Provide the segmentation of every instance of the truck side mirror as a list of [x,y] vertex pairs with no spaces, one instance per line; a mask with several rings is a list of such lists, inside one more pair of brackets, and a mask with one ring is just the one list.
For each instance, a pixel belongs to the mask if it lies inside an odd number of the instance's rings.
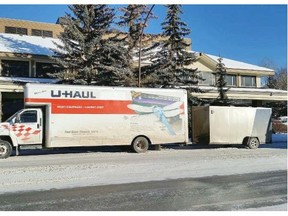
[[20,123],[21,122],[20,119],[20,115],[18,114],[17,116],[16,114],[15,123]]

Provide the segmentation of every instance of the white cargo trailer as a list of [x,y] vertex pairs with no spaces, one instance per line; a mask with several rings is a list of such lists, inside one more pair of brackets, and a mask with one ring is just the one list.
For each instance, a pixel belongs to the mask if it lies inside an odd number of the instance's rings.
[[40,144],[45,148],[114,145],[131,145],[136,152],[145,152],[149,146],[154,144],[185,143],[189,142],[188,133],[187,91],[178,89],[161,89],[87,86],[65,85],[37,84],[26,84],[24,91],[25,109],[20,110],[6,121],[0,124],[0,158],[6,158],[10,156],[14,146],[17,152],[19,146],[25,146],[29,145]]
[[237,107],[229,106],[231,107],[213,106],[208,106],[204,107],[192,107],[192,126],[193,142],[205,144],[242,144],[247,145],[250,149],[258,148],[259,144],[270,143],[272,137],[271,114],[271,108],[249,107]]

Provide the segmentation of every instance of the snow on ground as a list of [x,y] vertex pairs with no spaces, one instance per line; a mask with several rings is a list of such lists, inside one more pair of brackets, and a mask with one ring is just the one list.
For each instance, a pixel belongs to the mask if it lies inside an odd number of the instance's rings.
[[283,170],[287,170],[287,138],[286,134],[273,135],[273,144],[261,145],[261,148],[253,150],[245,148],[241,146],[227,146],[223,147],[213,146],[208,147],[193,145],[185,146],[181,147],[177,146],[164,146],[162,151],[149,151],[144,154],[137,154],[120,151],[120,148],[114,147],[104,147],[81,149],[45,150],[22,150],[22,156],[16,157],[12,157],[0,161],[0,194],[10,192],[36,190],[45,190],[75,187],[103,185],[173,179],[221,175],[227,175],[270,171]]
[[256,208],[249,208],[242,211],[287,211],[287,204],[280,204],[282,205],[277,205],[264,207]]

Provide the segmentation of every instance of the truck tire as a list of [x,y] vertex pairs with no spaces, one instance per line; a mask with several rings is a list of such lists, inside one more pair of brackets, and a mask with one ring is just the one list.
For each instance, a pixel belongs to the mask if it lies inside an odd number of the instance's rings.
[[246,145],[251,149],[257,149],[258,148],[260,144],[258,138],[254,137],[249,137],[247,140],[247,141]]
[[133,150],[137,153],[144,153],[148,150],[149,146],[149,144],[150,144],[148,139],[147,138],[143,136],[138,136],[140,137],[137,137],[133,140],[132,145]]
[[0,140],[0,159],[4,159],[9,157],[10,155],[11,157],[12,151],[12,147],[10,143],[6,141],[2,140]]

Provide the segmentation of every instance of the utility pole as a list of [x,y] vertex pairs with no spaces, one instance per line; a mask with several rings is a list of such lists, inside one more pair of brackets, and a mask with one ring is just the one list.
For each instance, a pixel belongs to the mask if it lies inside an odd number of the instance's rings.
[[153,4],[150,9],[144,21],[141,32],[140,36],[139,45],[139,52],[138,67],[138,87],[141,87],[141,62],[142,50],[141,52],[142,48],[142,39],[144,30],[146,23],[148,20],[149,15],[150,15],[153,8],[154,8],[155,4]]

